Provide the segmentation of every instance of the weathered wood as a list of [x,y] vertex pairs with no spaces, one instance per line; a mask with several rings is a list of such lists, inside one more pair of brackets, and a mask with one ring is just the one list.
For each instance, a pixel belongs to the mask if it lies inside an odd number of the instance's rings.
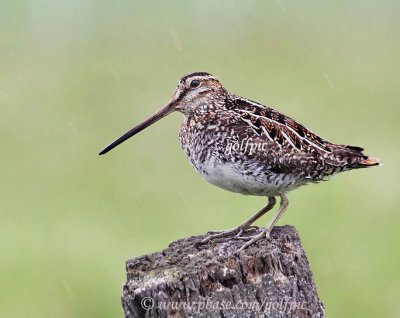
[[323,305],[319,299],[306,256],[295,228],[290,226],[274,227],[271,241],[261,239],[238,255],[234,253],[244,242],[236,239],[218,241],[197,247],[196,244],[205,236],[197,236],[179,240],[170,244],[166,249],[161,252],[132,259],[126,262],[127,280],[123,288],[122,301],[125,317],[220,317],[324,317]]

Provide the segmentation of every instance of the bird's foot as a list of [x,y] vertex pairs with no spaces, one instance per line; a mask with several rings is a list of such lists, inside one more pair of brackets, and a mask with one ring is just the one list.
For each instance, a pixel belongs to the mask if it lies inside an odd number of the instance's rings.
[[235,228],[226,230],[211,230],[207,232],[207,234],[212,235],[216,234],[231,233],[229,234],[235,233],[237,232],[241,234],[245,231],[249,229],[258,229],[258,226],[253,225],[245,228],[243,226],[239,226]]
[[270,233],[270,229],[266,228],[262,228],[261,232],[255,235],[251,236],[242,236],[236,237],[239,239],[245,240],[249,241],[245,243],[236,251],[236,255],[237,254],[245,249],[251,245],[255,242],[263,238],[265,238],[270,241],[271,239]]
[[203,244],[208,243],[214,239],[221,238],[225,238],[232,237],[234,234],[234,238],[239,238],[244,232],[245,231],[252,228],[259,228],[255,226],[251,226],[244,228],[243,226],[239,226],[237,227],[232,229],[216,231],[210,231],[206,234],[210,234],[199,243]]

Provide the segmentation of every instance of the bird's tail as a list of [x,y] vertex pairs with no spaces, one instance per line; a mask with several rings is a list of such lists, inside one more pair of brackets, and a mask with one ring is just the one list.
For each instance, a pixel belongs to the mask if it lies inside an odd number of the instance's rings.
[[380,159],[378,158],[365,156],[366,158],[361,160],[359,163],[362,167],[369,167],[379,165],[381,165]]
[[343,147],[347,150],[347,154],[345,155],[349,160],[348,159],[349,163],[348,166],[353,169],[356,168],[365,168],[374,166],[381,165],[381,163],[380,159],[373,157],[368,156],[363,154],[364,149],[360,147],[354,146],[343,145]]

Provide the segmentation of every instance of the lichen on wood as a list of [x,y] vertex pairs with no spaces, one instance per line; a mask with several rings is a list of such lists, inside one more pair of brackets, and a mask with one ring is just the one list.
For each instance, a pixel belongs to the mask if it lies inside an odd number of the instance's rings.
[[[172,242],[164,251],[128,260],[126,264],[127,280],[123,287],[122,301],[125,317],[225,317],[324,317],[323,305],[319,299],[308,261],[295,228],[290,226],[274,227],[270,240],[260,240],[253,245],[237,254],[235,253],[244,241],[236,239],[219,240],[203,245],[198,244],[205,236],[195,236]],[[256,230],[250,230],[247,235],[254,234]]]

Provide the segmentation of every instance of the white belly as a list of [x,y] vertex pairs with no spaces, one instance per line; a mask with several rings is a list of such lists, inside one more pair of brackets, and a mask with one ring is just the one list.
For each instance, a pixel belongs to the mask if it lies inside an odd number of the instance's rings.
[[229,191],[248,195],[271,196],[276,196],[283,192],[289,191],[301,185],[295,183],[295,178],[287,175],[285,177],[267,171],[263,171],[263,167],[253,168],[251,174],[247,173],[238,163],[220,163],[214,157],[204,163],[194,165],[195,169],[202,175],[205,180],[214,185]]

